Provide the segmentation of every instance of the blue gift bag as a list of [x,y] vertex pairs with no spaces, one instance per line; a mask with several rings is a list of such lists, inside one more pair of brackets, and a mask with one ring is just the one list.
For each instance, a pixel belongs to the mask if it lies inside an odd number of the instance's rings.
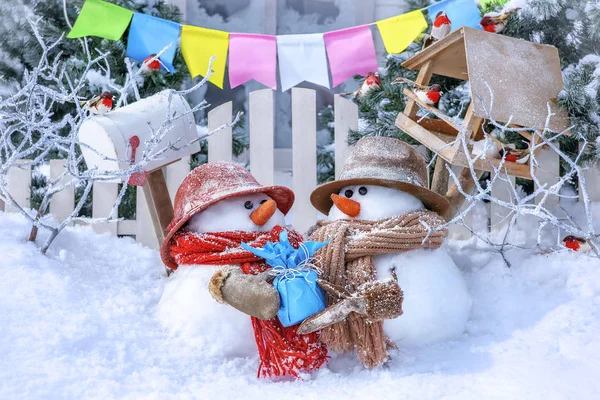
[[266,263],[273,267],[270,272],[275,276],[273,284],[280,294],[280,308],[278,312],[278,317],[284,328],[300,323],[305,319],[325,309],[325,298],[322,290],[317,283],[318,274],[310,263],[310,259],[317,250],[324,246],[329,242],[306,242],[301,244],[299,249],[294,249],[289,242],[287,231],[283,230],[277,243],[267,243],[262,249],[250,247],[248,244],[242,243],[243,248],[264,259]]

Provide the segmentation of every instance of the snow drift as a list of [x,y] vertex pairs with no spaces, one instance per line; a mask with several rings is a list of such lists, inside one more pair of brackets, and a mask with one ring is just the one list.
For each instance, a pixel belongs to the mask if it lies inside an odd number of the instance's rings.
[[518,250],[507,253],[513,267],[509,270],[496,253],[476,246],[474,242],[448,242],[448,250],[464,275],[474,303],[465,334],[457,340],[398,349],[388,367],[371,371],[363,370],[354,357],[334,355],[326,367],[304,381],[274,383],[256,380],[257,355],[227,350],[236,334],[228,330],[226,320],[206,329],[224,332],[217,342],[200,327],[189,330],[165,330],[164,319],[182,320],[197,304],[185,304],[169,309],[167,318],[159,304],[166,282],[179,276],[166,277],[157,253],[139,246],[133,240],[95,234],[88,228],[67,228],[43,257],[34,245],[26,242],[30,227],[20,215],[0,213],[0,337],[0,398],[59,399],[133,398],[246,399],[412,398],[425,399],[537,398],[552,399],[588,399],[599,398],[600,348],[600,260],[566,250],[550,254],[539,254]]

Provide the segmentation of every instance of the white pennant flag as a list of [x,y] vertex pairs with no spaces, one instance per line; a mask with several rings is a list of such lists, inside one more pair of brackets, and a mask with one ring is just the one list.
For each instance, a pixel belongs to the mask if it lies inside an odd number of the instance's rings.
[[304,81],[311,82],[325,87],[330,88],[325,47],[322,34],[301,34],[297,35],[285,35],[277,36],[277,47],[281,85],[282,91],[286,91],[292,87]]

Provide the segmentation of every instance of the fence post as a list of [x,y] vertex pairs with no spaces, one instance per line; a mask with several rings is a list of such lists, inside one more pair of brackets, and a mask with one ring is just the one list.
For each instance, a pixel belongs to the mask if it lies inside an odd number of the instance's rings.
[[[14,166],[10,167],[8,175],[8,188],[12,197],[21,208],[30,208],[31,165],[25,165],[23,166]],[[17,210],[9,204],[5,204],[5,212],[16,212]],[[24,162],[27,160],[19,160],[19,162]]]
[[300,232],[305,233],[316,221],[317,213],[310,203],[309,197],[312,190],[316,187],[317,181],[316,116],[316,92],[310,89],[292,88],[292,147],[293,151],[292,166],[292,179],[293,189],[296,195],[296,199],[293,209],[293,225]]
[[[586,187],[589,199],[591,202],[595,202],[600,201],[600,169],[595,165],[589,165],[583,172],[584,178],[586,183]],[[581,183],[579,186],[579,201],[583,202],[582,190]],[[582,150],[582,146],[580,143],[580,151]]]
[[157,236],[144,192],[144,187],[138,186],[136,189],[136,241],[147,247],[154,249],[158,249],[159,245]]
[[178,188],[181,183],[185,177],[190,171],[190,156],[186,156],[180,160],[167,166],[166,167],[166,180],[167,186],[171,200],[173,203]]
[[[515,187],[515,177],[504,174],[501,178],[507,178],[509,182],[504,181],[499,178],[494,182],[491,193],[492,197],[503,201],[510,202],[514,201],[513,194],[513,190],[510,186]],[[492,202],[491,201],[490,208],[491,230],[500,229],[511,221],[507,216],[511,213],[508,209]]]
[[249,151],[250,169],[254,177],[263,185],[273,185],[274,181],[274,92],[270,89],[264,89],[251,92],[249,95],[249,129],[250,147]]
[[[449,226],[449,236],[454,239],[463,240],[469,239],[472,235],[470,231],[464,226],[455,224]],[[465,225],[472,229],[472,215],[473,209],[463,219]],[[464,167],[455,166],[451,168],[457,176],[460,174]],[[463,211],[467,208],[468,204],[467,202],[463,202],[460,208],[459,213]],[[454,181],[451,177],[448,182],[448,188],[454,185]]]
[[[69,186],[58,192],[53,195],[50,202],[50,213],[59,222],[63,221],[69,217],[75,208],[75,186]],[[55,159],[57,160],[50,160],[50,180],[57,180],[65,171],[65,160]],[[59,184],[67,183],[70,179],[70,175],[65,175]]]
[[[555,184],[560,180],[559,159],[559,155],[551,149],[547,148],[542,148],[536,155],[537,163],[535,173],[538,180],[546,185],[546,189]],[[556,195],[549,195],[546,199],[544,205],[545,208],[551,209],[559,204],[559,197],[557,193]],[[537,195],[535,200],[537,205],[542,201],[543,195]]]
[[[542,148],[536,155],[537,163],[535,173],[538,180],[548,188],[556,183],[560,180],[559,155],[553,150],[549,148]],[[544,202],[544,207],[552,212],[555,211],[559,204],[560,199],[558,193],[549,195]],[[552,226],[546,226],[543,231],[545,235],[556,238],[558,231],[556,227]],[[540,195],[536,196],[535,203],[539,205],[542,200],[544,195]]]
[[[208,138],[208,161],[232,161],[232,128],[228,127],[216,133]],[[208,132],[211,132],[223,125],[228,124],[232,122],[232,102],[228,102],[215,108],[208,113]]]
[[[93,185],[92,200],[93,198],[92,207],[92,218],[107,218],[110,214],[118,196],[118,183],[98,182],[94,182]],[[100,233],[109,233],[116,236],[118,229],[116,220],[115,222],[93,224],[92,226],[95,232]]]
[[349,130],[358,130],[358,107],[355,103],[344,98],[337,94],[334,97],[334,123],[335,169],[335,178],[337,179],[340,175],[343,164],[349,153],[348,136]]

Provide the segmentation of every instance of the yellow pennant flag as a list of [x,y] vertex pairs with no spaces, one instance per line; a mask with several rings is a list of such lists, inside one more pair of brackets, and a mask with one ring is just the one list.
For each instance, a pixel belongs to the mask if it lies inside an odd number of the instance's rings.
[[207,72],[210,58],[216,56],[212,64],[212,68],[213,72],[208,80],[222,89],[224,79],[229,40],[229,33],[221,31],[186,25],[182,25],[180,44],[182,54],[193,79],[198,75],[205,76]]
[[427,22],[421,10],[417,10],[411,12],[376,22],[387,52],[391,54],[400,53],[406,49],[428,26]]

